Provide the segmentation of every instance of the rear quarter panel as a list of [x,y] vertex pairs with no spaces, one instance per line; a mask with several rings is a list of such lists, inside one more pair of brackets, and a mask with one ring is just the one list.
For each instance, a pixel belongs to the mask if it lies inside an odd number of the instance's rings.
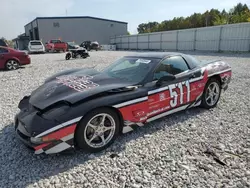
[[222,82],[222,86],[224,86],[230,83],[232,75],[232,70],[231,66],[227,63],[223,61],[218,61],[211,63],[206,66],[206,69],[208,73],[208,77],[219,76],[220,76],[221,82]]

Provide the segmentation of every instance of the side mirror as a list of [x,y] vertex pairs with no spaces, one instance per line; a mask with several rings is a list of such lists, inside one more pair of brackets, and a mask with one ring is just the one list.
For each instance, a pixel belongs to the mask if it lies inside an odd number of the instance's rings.
[[176,77],[174,75],[170,74],[165,76],[164,76],[159,79],[156,83],[156,86],[160,86],[165,82],[172,81],[176,79]]

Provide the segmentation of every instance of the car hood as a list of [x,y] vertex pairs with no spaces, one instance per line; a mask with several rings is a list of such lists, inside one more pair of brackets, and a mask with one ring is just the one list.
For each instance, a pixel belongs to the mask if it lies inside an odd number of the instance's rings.
[[119,90],[115,90],[121,92],[126,90],[122,88],[136,84],[134,83],[128,82],[115,78],[111,77],[104,73],[95,70],[91,68],[85,69],[76,69],[62,72],[51,77],[46,80],[44,84],[31,93],[29,101],[31,105],[41,110],[43,110],[57,103],[63,102],[67,102],[71,104],[81,101],[89,97],[94,97],[95,95],[104,93],[110,91],[110,92],[115,89],[121,89]]

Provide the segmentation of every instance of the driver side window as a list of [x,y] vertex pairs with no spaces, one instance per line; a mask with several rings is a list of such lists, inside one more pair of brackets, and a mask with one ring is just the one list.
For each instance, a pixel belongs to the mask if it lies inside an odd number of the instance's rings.
[[159,80],[160,78],[169,74],[171,74],[175,75],[183,72],[189,70],[189,69],[186,62],[185,61],[181,56],[175,56],[173,57],[168,58],[164,60],[163,60],[157,68],[154,74],[153,79],[154,80]]

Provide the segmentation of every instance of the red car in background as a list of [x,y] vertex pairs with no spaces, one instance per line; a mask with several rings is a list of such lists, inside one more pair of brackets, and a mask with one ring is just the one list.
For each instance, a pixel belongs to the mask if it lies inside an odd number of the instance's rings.
[[67,43],[63,42],[60,40],[50,40],[49,42],[45,43],[45,48],[46,52],[59,52],[61,51],[66,52],[68,47]]
[[14,70],[19,68],[22,65],[26,65],[31,63],[31,61],[29,55],[25,52],[20,51],[7,47],[0,46],[0,69]]

